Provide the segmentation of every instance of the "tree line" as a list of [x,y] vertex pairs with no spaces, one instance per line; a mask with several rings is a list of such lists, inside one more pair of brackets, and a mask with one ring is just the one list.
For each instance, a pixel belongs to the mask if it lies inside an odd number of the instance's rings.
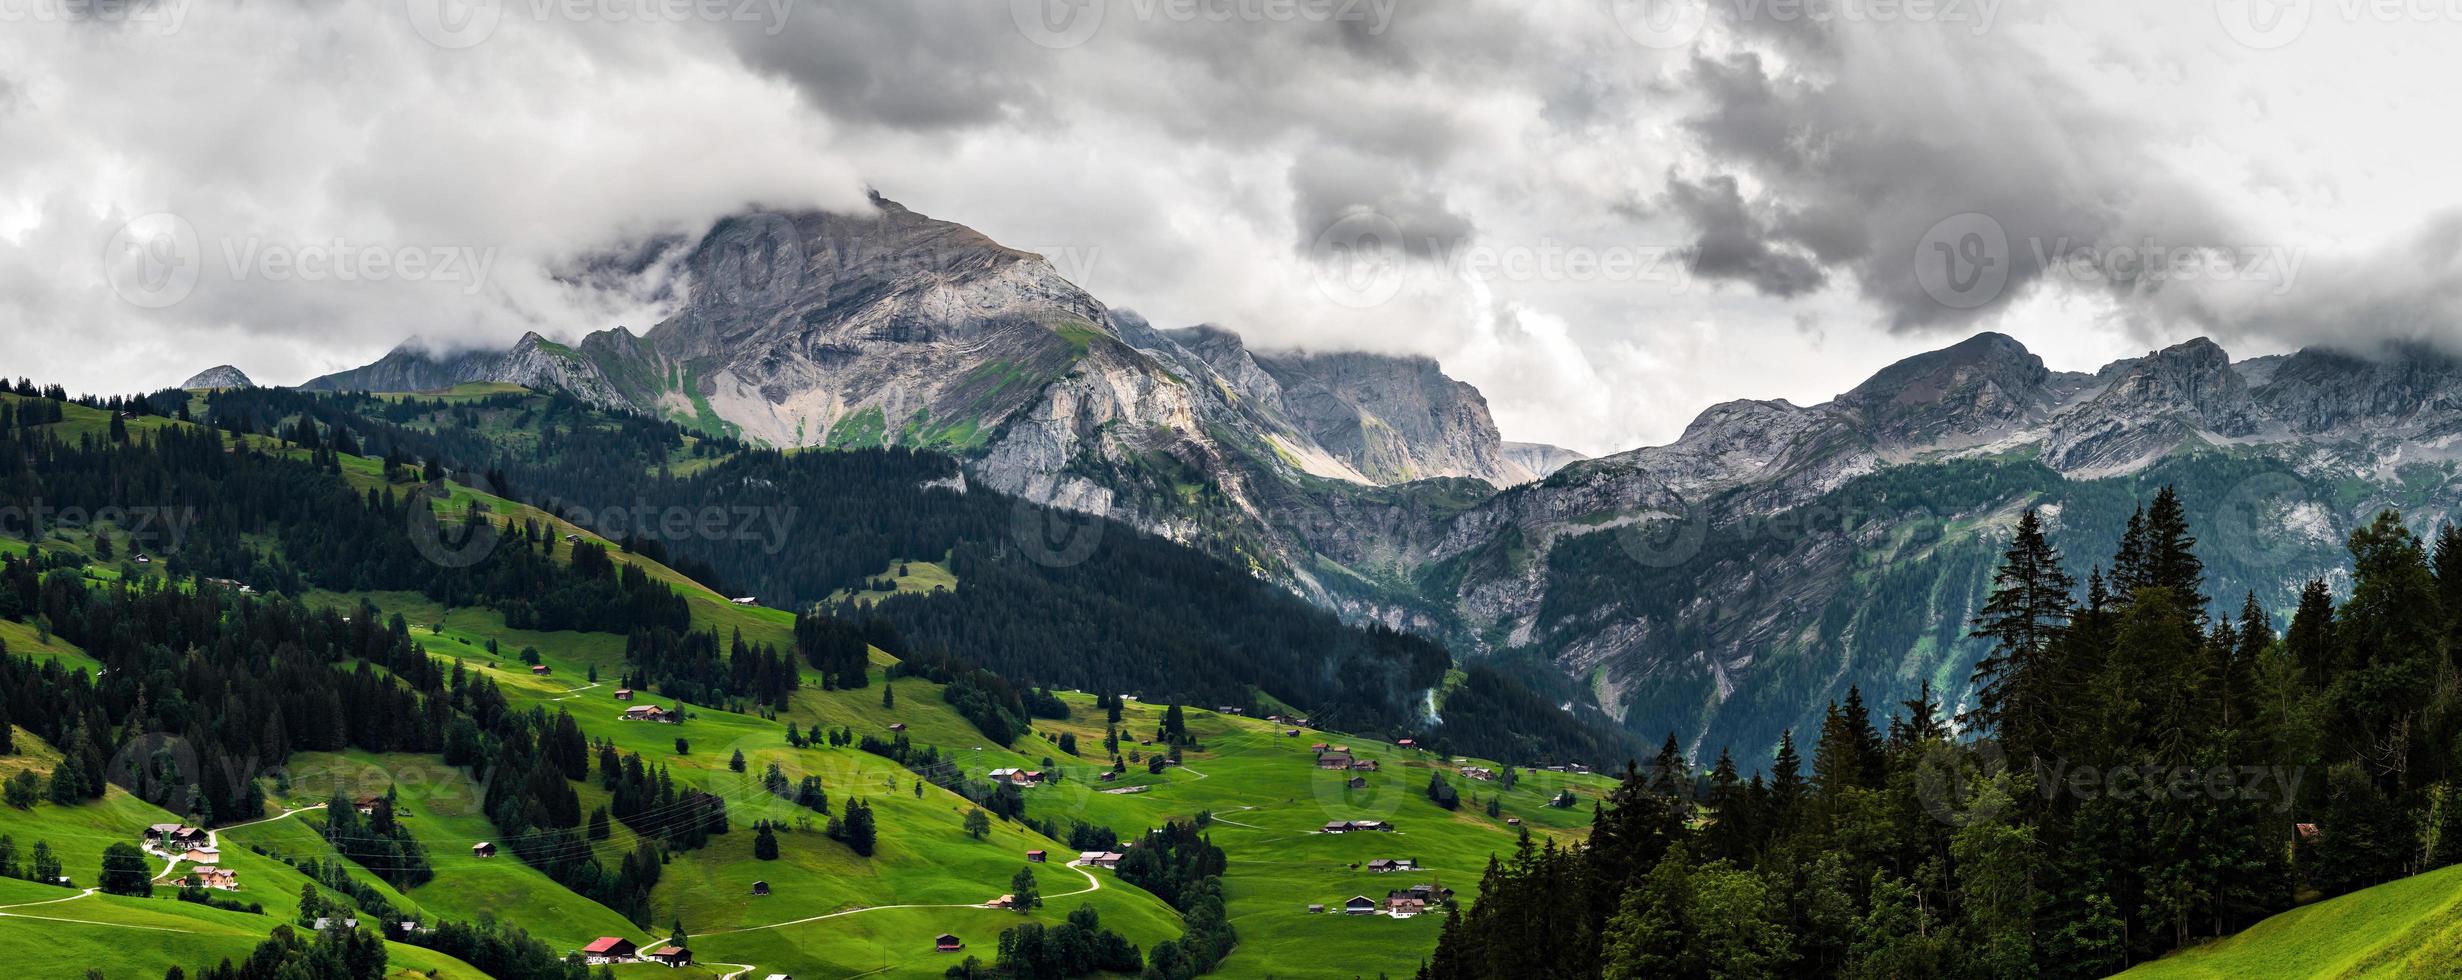
[[1449,918],[1424,978],[1648,976],[2081,977],[2108,975],[2187,944],[2235,932],[2290,907],[2462,860],[2461,692],[2454,655],[2462,632],[2462,530],[2438,528],[2431,544],[2387,510],[2348,538],[2347,594],[2315,580],[2281,630],[2252,595],[2216,613],[2180,496],[2167,486],[2132,516],[2109,563],[2089,568],[2081,587],[2036,512],[2021,517],[1971,630],[1991,648],[1975,669],[1976,706],[1953,719],[1927,688],[1877,720],[1857,690],[1826,709],[1808,771],[1790,731],[1772,758],[1741,766],[1725,752],[1703,774],[1671,738],[1650,765],[1632,768],[1599,810],[1586,845],[1531,845],[1491,862],[1477,904]]

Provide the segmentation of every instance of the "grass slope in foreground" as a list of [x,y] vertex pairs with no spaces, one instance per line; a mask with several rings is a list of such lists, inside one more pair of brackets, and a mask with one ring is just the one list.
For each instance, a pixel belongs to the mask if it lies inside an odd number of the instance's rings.
[[2132,980],[2197,980],[2252,977],[2360,978],[2447,977],[2462,975],[2462,866],[2453,866],[2341,896],[2273,916],[2239,933],[2140,966],[2121,975]]

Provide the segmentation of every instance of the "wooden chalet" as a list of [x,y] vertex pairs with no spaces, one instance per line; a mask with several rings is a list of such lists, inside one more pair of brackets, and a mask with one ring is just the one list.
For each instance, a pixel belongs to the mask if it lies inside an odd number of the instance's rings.
[[953,934],[942,934],[936,938],[935,948],[936,952],[947,953],[962,951],[965,947],[963,941]]
[[662,944],[660,947],[641,954],[641,959],[661,964],[670,968],[678,968],[691,965],[693,956],[688,948]]
[[601,937],[582,948],[581,954],[588,965],[601,965],[632,962],[637,958],[638,946],[631,941],[620,937]]
[[497,855],[497,846],[490,842],[480,842],[473,845],[472,850],[474,858],[491,858]]

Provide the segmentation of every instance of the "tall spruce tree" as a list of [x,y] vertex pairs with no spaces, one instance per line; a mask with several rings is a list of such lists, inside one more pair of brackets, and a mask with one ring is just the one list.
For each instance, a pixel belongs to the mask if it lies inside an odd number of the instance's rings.
[[[1994,588],[1974,621],[1971,636],[1992,640],[1992,650],[1976,664],[1972,678],[1977,687],[1977,705],[1968,715],[1975,724],[1994,730],[2013,759],[2046,744],[2053,730],[2051,711],[2060,681],[2049,655],[2056,640],[2067,630],[2072,615],[2074,579],[2062,568],[2060,554],[2045,538],[2037,510],[2029,509],[2022,516],[1994,578]],[[2132,533],[2142,535],[2141,521],[2132,518]]]

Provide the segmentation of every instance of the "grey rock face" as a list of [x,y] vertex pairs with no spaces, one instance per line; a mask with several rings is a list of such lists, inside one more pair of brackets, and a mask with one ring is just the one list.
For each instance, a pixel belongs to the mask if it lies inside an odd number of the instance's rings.
[[205,370],[191,377],[179,387],[186,389],[248,388],[255,386],[252,380],[238,368],[228,365],[222,365]]
[[1847,416],[1881,448],[1894,449],[1969,444],[1987,440],[2047,406],[2053,396],[2052,374],[2038,358],[2006,334],[1984,333],[1948,348],[1910,357],[1887,368],[1831,403],[1831,409]]
[[608,407],[633,407],[611,385],[594,359],[531,332],[506,351],[471,351],[440,355],[406,343],[373,365],[312,380],[301,387],[314,391],[426,392],[472,383],[503,383],[543,390],[562,390],[592,404]]
[[1534,475],[1507,457],[1485,399],[1473,386],[1445,377],[1434,360],[1358,353],[1268,354],[1256,362],[1282,385],[1284,409],[1301,431],[1376,483],[1393,483],[1436,477],[1469,476],[1504,486],[1528,481]]

